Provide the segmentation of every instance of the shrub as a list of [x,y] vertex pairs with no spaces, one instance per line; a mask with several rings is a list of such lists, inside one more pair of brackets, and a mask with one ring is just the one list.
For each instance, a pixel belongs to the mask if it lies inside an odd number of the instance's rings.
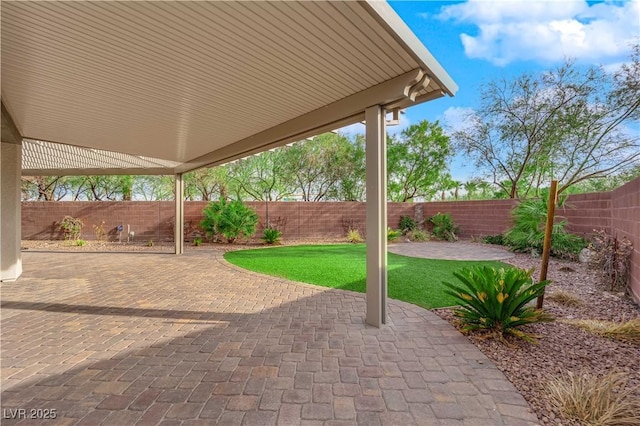
[[487,244],[500,245],[505,245],[505,242],[504,237],[501,233],[497,235],[493,235],[485,236],[482,241]]
[[433,235],[437,238],[442,240],[451,241],[457,241],[457,233],[459,229],[455,224],[449,213],[442,214],[441,212],[436,214],[428,220],[433,224]]
[[281,238],[282,232],[276,228],[268,227],[264,229],[263,234],[262,240],[268,245],[279,244]]
[[153,247],[154,243],[153,240],[148,240],[146,245],[148,246],[146,247]]
[[106,232],[104,228],[105,222],[106,221],[102,221],[100,225],[93,225],[94,232],[98,241],[104,241],[106,238]]
[[197,246],[201,246],[203,241],[201,237],[197,237],[193,239],[193,245],[197,247]]
[[454,311],[455,316],[459,318],[463,325],[463,331],[481,330],[487,330],[504,342],[504,334],[507,333],[528,341],[533,342],[536,336],[524,332],[515,328],[526,324],[552,320],[547,314],[526,304],[541,295],[549,280],[535,283],[532,277],[533,269],[527,271],[518,268],[498,269],[485,266],[478,266],[473,268],[464,268],[453,273],[461,284],[444,283],[447,288],[445,292],[455,298],[461,303],[461,307]]
[[415,220],[411,217],[409,216],[401,216],[399,223],[399,230],[401,231],[402,235],[406,235],[411,232],[417,229],[417,224]]
[[[504,234],[504,240],[506,245],[516,252],[533,252],[542,253],[544,241],[546,218],[548,209],[546,199],[541,198],[522,201],[513,209],[514,226]],[[551,255],[556,257],[574,259],[587,244],[584,238],[569,233],[565,230],[566,220],[554,223],[552,230],[552,236]]]
[[360,243],[364,241],[360,233],[357,229],[351,229],[347,231],[347,235],[346,238],[348,242],[353,243]]
[[570,372],[558,378],[549,380],[546,385],[552,404],[558,408],[566,417],[576,420],[581,424],[598,426],[611,425],[640,425],[640,401],[637,397],[638,387],[628,386],[628,375],[624,373],[610,373],[601,377],[585,374],[576,375]]
[[408,234],[408,238],[409,237],[411,241],[420,242],[425,242],[429,240],[429,235],[427,232],[420,230],[414,230]]
[[59,222],[59,227],[63,230],[65,239],[68,240],[78,240],[81,234],[81,231],[84,225],[83,221],[79,218],[75,218],[67,215]]
[[254,210],[245,205],[242,201],[238,200],[228,202],[223,198],[218,201],[210,202],[203,210],[204,219],[200,224],[208,237],[214,240],[221,236],[229,243],[233,243],[239,238],[249,238],[254,235],[258,221],[258,216]]
[[86,241],[81,239],[77,239],[75,242],[75,245],[81,247],[85,245],[86,243]]
[[403,235],[401,231],[396,231],[390,228],[388,228],[387,231],[387,241],[393,241],[397,239]]
[[609,285],[611,292],[616,287],[627,290],[630,268],[630,257],[633,251],[633,244],[625,237],[621,240],[610,236],[603,230],[595,231],[590,247],[594,251],[594,255],[591,260],[591,264],[600,272],[602,278],[605,283]]

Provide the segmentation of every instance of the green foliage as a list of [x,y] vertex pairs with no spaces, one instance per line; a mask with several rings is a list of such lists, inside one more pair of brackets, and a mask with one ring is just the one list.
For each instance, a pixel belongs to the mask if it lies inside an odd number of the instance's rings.
[[60,221],[58,225],[63,230],[64,236],[66,240],[75,240],[79,239],[84,223],[80,218],[76,218],[67,215]]
[[416,242],[424,242],[429,241],[429,234],[426,232],[422,230],[415,230],[407,234],[410,240]]
[[500,245],[505,245],[505,240],[503,235],[501,234],[496,234],[498,235],[493,235],[485,236],[482,240],[483,242],[487,244]]
[[528,341],[534,341],[535,336],[515,328],[527,324],[544,321],[550,321],[550,317],[542,311],[525,305],[541,295],[549,281],[535,283],[532,277],[533,269],[528,271],[516,268],[498,269],[482,266],[469,269],[465,268],[452,274],[460,281],[456,285],[445,281],[446,288],[445,292],[458,300],[462,306],[453,312],[463,324],[463,331],[482,330],[488,330],[503,341],[505,332]]
[[77,239],[75,242],[75,245],[81,247],[85,245],[86,243],[86,241],[81,239]]
[[401,216],[399,223],[399,228],[403,235],[405,235],[411,232],[412,231],[416,230],[417,226],[416,222],[412,217],[408,216]]
[[146,245],[148,246],[146,247],[153,247],[154,243],[153,240],[148,240]]
[[282,234],[282,232],[276,228],[268,227],[264,229],[263,234],[262,240],[267,244],[270,245],[279,244]]
[[633,249],[633,245],[629,239],[625,236],[620,240],[615,237],[609,235],[603,230],[598,230],[593,237],[589,248],[594,251],[594,255],[591,261],[592,265],[600,272],[602,279],[609,287],[612,292],[616,287],[626,291],[630,273],[630,260]]
[[221,200],[210,202],[203,210],[204,219],[200,224],[208,237],[214,240],[222,236],[227,242],[231,243],[235,242],[238,238],[250,238],[255,233],[258,220],[258,216],[254,210],[245,205],[242,201],[238,200],[228,202],[223,197]]
[[443,213],[445,214],[439,212],[428,220],[433,224],[433,235],[437,238],[442,240],[451,241],[457,241],[457,233],[459,230],[452,218],[450,213]]
[[389,136],[388,141],[387,157],[388,161],[388,196],[391,201],[405,202],[410,201],[417,197],[431,198],[437,191],[437,183],[442,175],[446,174],[448,166],[448,159],[452,156],[453,152],[449,139],[438,122],[430,123],[427,119],[404,129],[399,136]]
[[[504,238],[506,245],[516,252],[522,252],[535,251],[542,254],[547,213],[548,209],[547,205],[548,193],[547,197],[522,201],[515,208],[512,213],[514,220],[514,227],[505,233]],[[552,234],[551,256],[573,259],[582,249],[586,247],[587,243],[582,237],[568,233],[565,229],[567,220],[553,223]]]
[[193,245],[197,247],[202,245],[203,239],[200,237],[195,237],[193,241]]
[[393,241],[401,237],[402,236],[402,232],[401,231],[397,231],[390,228],[388,228],[387,231],[387,241]]
[[349,229],[347,232],[346,240],[351,243],[355,244],[363,242],[364,240],[361,235],[358,229]]

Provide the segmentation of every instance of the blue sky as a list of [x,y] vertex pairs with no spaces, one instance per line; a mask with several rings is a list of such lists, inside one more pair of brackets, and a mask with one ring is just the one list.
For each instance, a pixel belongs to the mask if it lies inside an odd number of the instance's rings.
[[[409,124],[426,119],[455,127],[464,112],[478,105],[480,88],[482,84],[497,78],[516,76],[524,72],[534,72],[552,68],[558,65],[567,57],[574,58],[580,64],[588,65],[595,64],[613,70],[629,56],[629,42],[640,35],[640,0],[587,2],[583,0],[510,0],[494,1],[473,0],[464,2],[452,1],[389,1],[390,4],[458,84],[459,90],[455,97],[444,98],[407,109],[401,126],[388,128],[389,132],[397,131]],[[466,180],[474,174],[473,166],[461,157],[455,157],[450,169],[455,180]],[[355,125],[345,129],[346,133],[363,132],[364,126]]]

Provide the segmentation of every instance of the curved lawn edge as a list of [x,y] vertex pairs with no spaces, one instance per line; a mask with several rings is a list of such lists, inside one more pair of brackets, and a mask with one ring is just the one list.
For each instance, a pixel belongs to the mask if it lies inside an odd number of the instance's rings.
[[[366,287],[366,253],[364,244],[331,244],[327,245],[308,245],[286,246],[238,250],[225,253],[224,258],[227,262],[244,269],[280,278],[326,287],[365,293]],[[494,261],[464,261],[416,258],[388,253],[388,294],[390,298],[406,302],[428,309],[448,307],[457,305],[455,299],[444,293],[443,281],[456,282],[452,272],[462,268],[478,265],[486,265],[496,267],[509,267],[505,263]]]

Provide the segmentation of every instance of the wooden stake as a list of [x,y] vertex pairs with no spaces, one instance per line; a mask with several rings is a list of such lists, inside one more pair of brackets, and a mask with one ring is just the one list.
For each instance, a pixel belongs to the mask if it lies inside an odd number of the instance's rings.
[[[543,245],[543,250],[541,264],[540,276],[539,281],[543,281],[547,279],[548,266],[551,248],[552,236],[552,231],[554,223],[555,210],[555,206],[557,202],[557,187],[558,181],[554,179],[551,183],[548,204],[548,209],[546,221],[544,242]],[[537,299],[537,309],[542,309],[544,297],[544,287],[541,294]]]

